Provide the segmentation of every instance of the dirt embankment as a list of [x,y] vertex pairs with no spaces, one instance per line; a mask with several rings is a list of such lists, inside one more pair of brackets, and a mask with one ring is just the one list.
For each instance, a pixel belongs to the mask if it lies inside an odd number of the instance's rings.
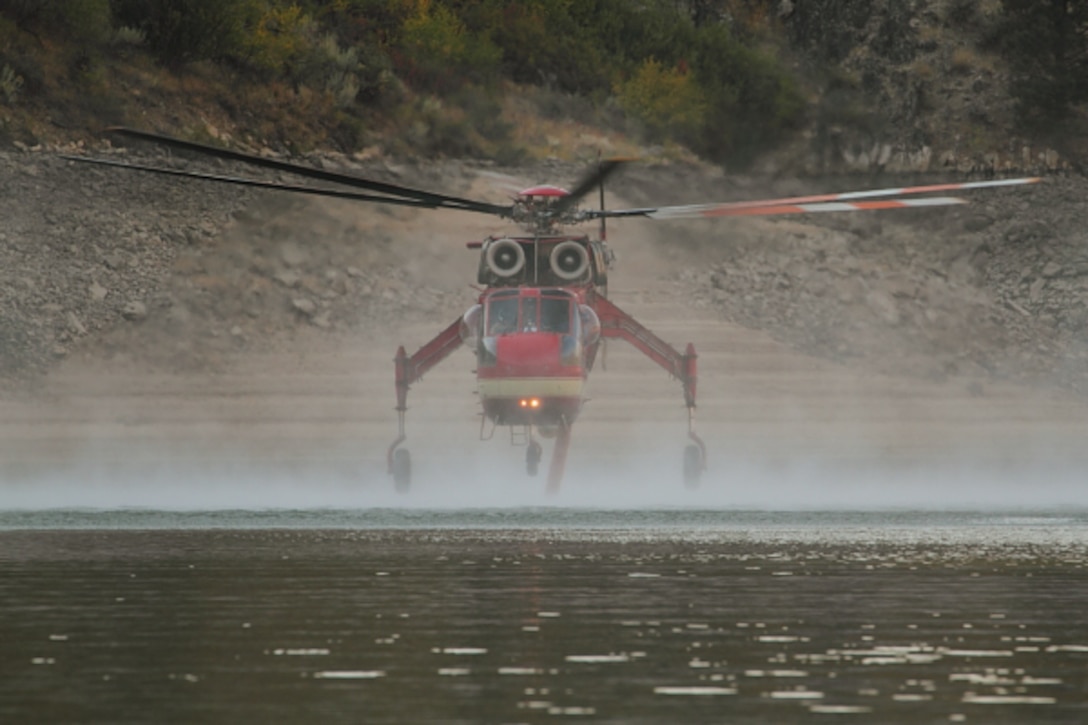
[[[0,378],[25,383],[72,355],[96,355],[173,371],[219,370],[238,352],[266,349],[289,340],[299,326],[337,332],[365,325],[387,325],[403,316],[445,312],[455,291],[470,280],[438,287],[412,276],[422,255],[433,262],[446,254],[432,238],[414,246],[390,235],[379,220],[392,224],[407,217],[395,208],[371,208],[379,223],[351,217],[348,203],[316,204],[306,197],[248,191],[238,187],[73,163],[52,152],[0,154],[0,309]],[[371,178],[407,178],[459,191],[469,182],[463,169],[425,172],[372,167],[365,170]],[[150,162],[169,165],[171,160],[155,157]]]
[[47,370],[54,362],[128,324],[139,324],[170,306],[167,293],[176,260],[183,249],[201,246],[216,236],[245,200],[241,194],[199,184],[179,190],[166,180],[78,168],[53,153],[0,153],[0,309],[0,369],[5,377],[32,375]]
[[[1081,221],[1088,210],[1088,181],[1080,177],[1050,177],[1034,185],[960,192],[970,204],[940,208],[735,220],[712,220],[672,225],[660,234],[693,262],[675,281],[691,289],[692,304],[714,308],[728,320],[767,332],[801,351],[868,369],[940,380],[956,376],[991,377],[1088,391],[1088,236]],[[778,196],[919,183],[892,176],[868,181],[834,179],[821,182],[739,185],[735,179],[702,180],[701,195],[727,199]],[[629,178],[622,193],[642,204],[661,196],[663,188],[691,188],[676,171],[658,170],[674,183],[642,171]],[[949,179],[922,179],[934,183]]]
[[[463,215],[441,233],[413,226],[417,212],[295,197],[71,163],[50,152],[0,154],[0,356],[3,378],[24,380],[73,355],[97,356],[170,370],[221,370],[239,352],[290,344],[296,331],[309,328],[331,335],[387,326],[405,319],[445,321],[472,300],[475,262],[462,243],[504,228],[502,221]],[[1088,181],[1078,178],[1051,178],[1035,186],[970,192],[971,205],[944,209],[732,221],[644,222],[679,272],[665,283],[694,306],[715,309],[728,320],[764,331],[801,351],[864,368],[933,379],[989,376],[1054,385],[1080,392],[1088,387],[1088,234],[1082,230]],[[617,196],[634,205],[725,200],[813,191],[809,183],[769,184],[726,177],[704,168],[632,167],[613,187]],[[313,160],[386,180],[502,201],[510,186],[476,168],[455,163],[403,167],[326,158]],[[560,166],[517,171],[520,180],[568,183],[578,171]],[[834,179],[819,189],[825,191],[861,185]],[[876,185],[895,186],[903,180],[887,179]],[[623,264],[623,243],[614,243]]]

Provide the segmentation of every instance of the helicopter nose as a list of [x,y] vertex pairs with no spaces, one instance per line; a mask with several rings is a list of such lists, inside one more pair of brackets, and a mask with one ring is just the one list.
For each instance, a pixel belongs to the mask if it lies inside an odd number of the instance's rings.
[[499,338],[497,353],[498,364],[515,374],[525,374],[532,375],[547,374],[555,369],[559,362],[560,354],[560,340],[558,335],[551,334],[525,333],[527,334],[512,335]]

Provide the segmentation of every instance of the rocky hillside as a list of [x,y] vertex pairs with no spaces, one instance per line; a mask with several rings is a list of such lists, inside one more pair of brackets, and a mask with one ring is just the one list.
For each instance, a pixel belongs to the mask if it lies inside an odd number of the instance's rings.
[[[74,352],[98,354],[174,370],[217,370],[233,353],[284,343],[299,324],[334,331],[386,324],[404,315],[446,312],[448,300],[469,279],[439,290],[418,279],[409,286],[412,252],[381,225],[361,225],[350,217],[351,204],[320,205],[304,197],[252,192],[214,183],[182,182],[166,177],[78,164],[52,152],[0,153],[0,291],[0,378],[28,380]],[[455,189],[467,183],[461,164],[394,171],[381,164],[363,166],[327,156],[318,163],[336,165],[377,178],[436,185],[438,179]],[[369,210],[394,227],[403,217],[395,209]],[[171,160],[153,156],[143,161],[169,165]]]
[[[173,370],[220,370],[237,352],[290,343],[298,326],[354,335],[410,317],[444,321],[471,302],[474,260],[462,243],[503,227],[501,221],[458,215],[442,238],[420,238],[417,212],[285,196],[75,164],[49,152],[0,154],[0,213],[8,222],[0,233],[0,301],[7,312],[0,328],[0,363],[7,378],[41,372],[70,354],[89,354]],[[687,269],[667,282],[675,295],[748,327],[762,329],[802,351],[867,369],[932,378],[996,376],[1084,391],[1088,381],[1088,238],[1080,223],[1088,203],[1088,182],[1078,177],[1051,177],[1034,186],[971,192],[971,205],[942,209],[764,219],[647,223],[659,249]],[[723,176],[709,167],[672,165],[631,167],[612,188],[624,202],[636,205],[747,198],[815,191],[810,182],[777,183]],[[397,167],[328,157],[320,162],[399,182],[500,200],[492,171],[457,163]],[[513,170],[523,179],[573,179],[574,167]],[[821,191],[844,189],[840,180],[824,180]],[[623,240],[614,240],[623,265]]]
[[90,170],[73,171],[72,164],[53,153],[14,153],[0,154],[0,266],[0,369],[5,377],[30,375],[46,370],[84,341],[97,339],[120,324],[139,323],[167,303],[163,296],[181,251],[215,237],[244,199],[239,195],[203,185],[173,192],[165,180],[113,175],[109,180]]
[[[730,225],[728,231],[704,221],[673,232],[673,242],[685,245],[705,264],[692,267],[675,281],[692,289],[693,304],[712,307],[739,324],[768,331],[797,348],[819,356],[866,368],[939,380],[959,376],[1004,378],[1088,391],[1088,235],[1079,221],[1088,210],[1088,181],[1080,177],[1048,177],[1040,185],[968,193],[971,205],[935,210],[908,210],[870,214],[818,215],[798,219],[748,220]],[[786,186],[776,191],[791,193],[799,190]]]

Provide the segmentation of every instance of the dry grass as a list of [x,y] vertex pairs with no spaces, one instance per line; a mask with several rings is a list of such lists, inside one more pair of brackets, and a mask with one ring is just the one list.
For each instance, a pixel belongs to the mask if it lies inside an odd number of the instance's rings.
[[695,158],[689,150],[673,144],[647,149],[616,125],[624,123],[622,117],[611,119],[594,118],[584,105],[586,101],[539,89],[511,89],[505,94],[503,117],[514,126],[513,136],[517,143],[523,146],[531,157],[539,159],[551,158],[578,163],[591,163],[601,155],[607,157],[635,157],[654,160],[691,160]]
[[960,74],[968,74],[982,70],[992,72],[995,67],[995,58],[991,55],[982,53],[973,48],[964,46],[958,46],[952,52],[949,59],[950,68],[952,72]]

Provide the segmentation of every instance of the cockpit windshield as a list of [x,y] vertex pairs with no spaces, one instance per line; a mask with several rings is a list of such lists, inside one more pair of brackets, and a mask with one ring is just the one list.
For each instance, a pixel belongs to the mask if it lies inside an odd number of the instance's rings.
[[570,301],[566,299],[545,297],[541,299],[540,328],[544,332],[565,333],[570,332]]
[[504,335],[516,332],[534,332],[538,331],[562,334],[571,334],[571,301],[564,297],[523,297],[502,295],[494,297],[489,301],[487,309],[487,335],[492,336]]
[[493,336],[509,334],[516,331],[518,318],[518,298],[513,296],[491,298],[488,308],[487,334]]

